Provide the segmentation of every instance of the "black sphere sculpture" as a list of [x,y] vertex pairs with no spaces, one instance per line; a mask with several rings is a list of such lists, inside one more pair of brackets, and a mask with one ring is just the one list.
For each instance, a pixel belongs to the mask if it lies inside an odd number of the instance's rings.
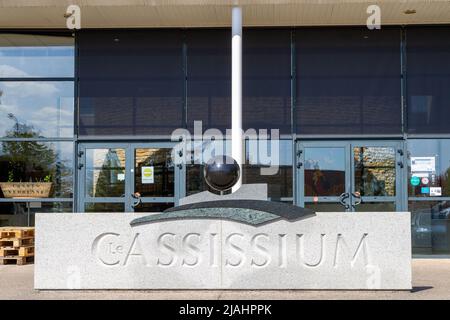
[[240,168],[237,162],[233,158],[228,156],[221,155],[210,159],[204,167],[204,174],[205,180],[209,187],[213,189],[221,192],[226,191],[230,189],[235,185],[238,180],[240,176]]

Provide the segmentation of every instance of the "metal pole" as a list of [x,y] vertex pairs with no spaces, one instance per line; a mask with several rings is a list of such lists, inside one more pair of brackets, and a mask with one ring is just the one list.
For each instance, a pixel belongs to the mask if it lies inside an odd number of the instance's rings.
[[241,174],[239,180],[232,189],[232,193],[240,188],[242,184],[243,144],[242,135],[242,11],[240,7],[233,7],[232,10],[232,100],[232,121],[231,125],[232,151],[232,157],[236,160],[240,167]]

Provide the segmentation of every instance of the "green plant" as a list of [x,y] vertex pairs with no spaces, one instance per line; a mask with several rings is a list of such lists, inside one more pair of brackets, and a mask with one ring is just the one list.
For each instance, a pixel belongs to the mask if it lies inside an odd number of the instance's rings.
[[8,173],[8,178],[7,182],[14,182],[14,173],[11,169]]
[[46,175],[44,178],[44,182],[51,182],[52,181],[52,177],[49,173],[49,175]]

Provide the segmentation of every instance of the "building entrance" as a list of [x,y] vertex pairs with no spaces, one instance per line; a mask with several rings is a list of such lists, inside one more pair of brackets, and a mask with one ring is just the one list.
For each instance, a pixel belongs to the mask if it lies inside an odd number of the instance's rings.
[[297,191],[300,206],[314,209],[316,211],[400,211],[406,209],[402,200],[406,199],[403,186],[405,166],[403,143],[395,141],[303,141],[297,143],[296,157]]
[[175,205],[184,192],[184,166],[175,164],[173,153],[173,143],[81,143],[78,149],[78,212],[160,212]]

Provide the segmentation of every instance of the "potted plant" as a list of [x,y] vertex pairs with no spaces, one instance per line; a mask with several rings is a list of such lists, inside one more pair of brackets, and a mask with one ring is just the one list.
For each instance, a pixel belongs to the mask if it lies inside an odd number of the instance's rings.
[[[37,141],[12,141],[4,141],[1,145],[0,159],[3,163],[7,162],[8,164],[3,166],[0,171],[0,176],[3,170],[3,179],[7,182],[0,182],[0,187],[5,198],[47,198],[51,196],[53,182],[61,184],[59,180],[62,164],[58,162],[57,155],[52,147],[48,144]],[[32,138],[41,137],[40,133],[31,126],[24,123],[20,123],[13,114],[8,114],[9,118],[15,119],[15,124],[13,128],[7,132],[6,137],[11,138]]]
[[51,179],[51,175],[45,176],[43,180],[38,180],[33,182],[30,178],[30,182],[14,181],[14,174],[11,170],[8,175],[8,182],[0,182],[0,186],[2,190],[3,194],[5,198],[47,198],[50,196],[52,184]]

